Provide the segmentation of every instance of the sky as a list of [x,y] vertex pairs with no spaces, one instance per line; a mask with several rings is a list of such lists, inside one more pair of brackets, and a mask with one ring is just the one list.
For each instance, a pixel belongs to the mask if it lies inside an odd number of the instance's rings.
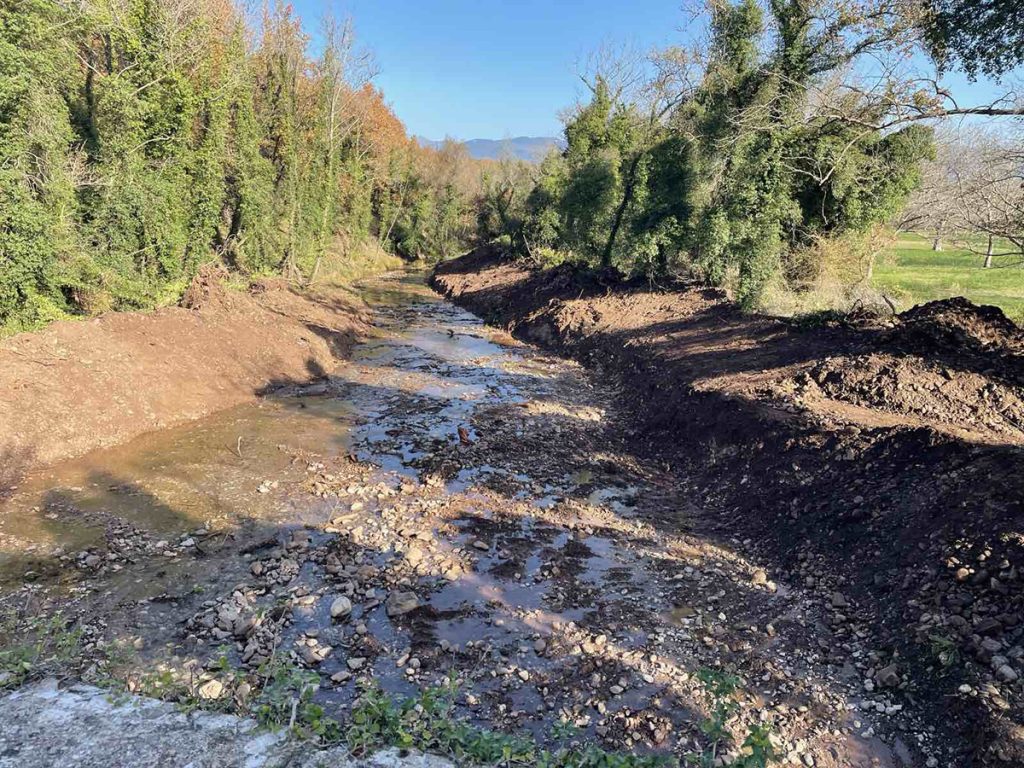
[[[589,55],[603,45],[627,45],[643,51],[674,44],[686,45],[694,35],[680,0],[325,0],[294,0],[295,9],[314,38],[320,15],[329,8],[337,18],[352,17],[359,44],[372,52],[379,72],[374,81],[411,134],[431,139],[502,139],[520,136],[561,136],[560,111],[572,105],[584,88],[577,75]],[[991,83],[970,83],[960,75],[948,79],[959,101],[980,103],[1004,91]]]
[[[643,50],[683,41],[681,0],[414,0],[343,0],[333,7],[336,15],[353,17],[357,39],[373,52],[380,74],[374,79],[410,133],[437,140],[449,136],[460,139],[561,135],[559,111],[575,102],[580,84],[577,65],[604,43],[633,45]],[[316,0],[296,0],[295,8],[310,28],[326,6]]]

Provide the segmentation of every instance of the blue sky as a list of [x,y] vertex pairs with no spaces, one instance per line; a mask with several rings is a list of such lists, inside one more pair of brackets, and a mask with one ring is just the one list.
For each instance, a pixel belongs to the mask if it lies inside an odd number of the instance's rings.
[[[684,21],[680,0],[520,0],[516,3],[506,0],[348,0],[334,5],[336,16],[352,16],[359,41],[373,51],[380,73],[375,81],[411,133],[438,140],[448,134],[460,139],[561,135],[558,111],[570,105],[577,95],[577,63],[603,43],[629,43],[645,49],[683,40],[679,29]],[[326,5],[315,0],[296,0],[295,7],[310,29]]]
[[[689,41],[681,0],[379,0],[338,0],[329,4],[318,0],[294,0],[295,8],[310,32],[315,32],[320,15],[329,7],[337,17],[352,16],[360,44],[373,51],[379,71],[376,82],[410,133],[437,140],[449,135],[459,139],[561,135],[559,111],[573,104],[582,87],[577,76],[580,62],[603,44],[630,45],[643,50]],[[993,98],[996,89],[989,83],[969,84],[962,76],[949,79],[959,100],[976,103]]]

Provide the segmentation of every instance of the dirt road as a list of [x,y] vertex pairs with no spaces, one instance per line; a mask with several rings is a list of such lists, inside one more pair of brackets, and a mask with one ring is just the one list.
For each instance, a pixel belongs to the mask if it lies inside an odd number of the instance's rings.
[[[268,662],[283,658],[318,675],[317,702],[342,723],[371,680],[393,695],[408,695],[453,678],[460,681],[457,712],[483,727],[532,735],[544,745],[573,739],[615,750],[687,756],[706,749],[707,669],[740,681],[730,728],[740,742],[753,726],[766,726],[783,764],[813,766],[954,766],[958,747],[897,682],[902,670],[871,647],[870,633],[833,631],[847,598],[838,592],[829,603],[796,577],[750,557],[750,548],[713,525],[684,476],[632,451],[628,384],[594,377],[575,364],[516,341],[428,291],[419,277],[392,276],[363,285],[374,330],[345,363],[309,385],[290,385],[260,400],[29,475],[3,504],[0,525],[6,606],[23,621],[56,612],[84,629],[82,658],[68,664],[67,675],[92,681],[109,673],[112,644],[132,648],[128,677],[137,690],[151,694],[185,679],[191,696],[244,713]],[[740,752],[735,741],[718,763]]]

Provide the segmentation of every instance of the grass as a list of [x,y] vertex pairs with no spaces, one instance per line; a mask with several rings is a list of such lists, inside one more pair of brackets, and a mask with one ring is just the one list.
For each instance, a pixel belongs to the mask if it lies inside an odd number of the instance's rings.
[[[455,714],[455,703],[460,687],[453,676],[442,686],[426,690],[411,698],[393,698],[374,685],[365,687],[346,724],[331,717],[314,700],[321,676],[280,657],[259,668],[256,680],[231,666],[225,649],[205,667],[207,672],[198,679],[164,668],[135,676],[120,644],[113,644],[102,652],[103,671],[90,677],[116,697],[128,691],[177,703],[183,711],[204,710],[251,715],[267,730],[287,729],[293,736],[320,746],[344,745],[357,757],[391,746],[446,756],[462,765],[494,768],[683,768],[679,760],[669,755],[608,752],[586,741],[571,723],[555,723],[551,734],[558,747],[544,748],[528,733],[510,734],[477,727]],[[90,661],[83,656],[82,631],[58,612],[50,617],[25,617],[10,611],[0,613],[0,693],[45,676],[77,677]],[[735,768],[766,768],[777,760],[768,725],[752,725],[741,740],[734,737],[729,726],[740,709],[736,696],[740,679],[718,671],[702,670],[697,677],[703,683],[709,714],[700,726],[706,740],[703,750],[683,755],[682,764],[699,768],[717,768],[727,750],[733,752],[729,764]],[[201,697],[201,680],[222,680],[223,694],[212,700]],[[244,702],[240,685],[257,684],[252,702]]]
[[48,617],[35,617],[23,623],[17,614],[8,611],[0,615],[0,690],[17,687],[29,681],[52,675],[61,675],[79,657],[82,632],[58,612]]
[[874,286],[894,297],[904,308],[929,301],[963,295],[977,304],[996,305],[1018,323],[1024,322],[1024,266],[1020,257],[995,257],[992,268],[983,269],[984,256],[970,251],[959,244],[950,242],[939,252],[931,251],[931,240],[913,234],[903,234],[890,252],[879,259],[874,271]]
[[[395,700],[376,688],[366,690],[354,710],[345,739],[350,749],[357,757],[389,746],[423,751],[448,757],[458,764],[484,767],[561,768],[680,768],[679,760],[666,755],[608,752],[580,738],[576,728],[568,723],[556,723],[552,730],[552,738],[561,745],[552,749],[541,748],[528,734],[507,734],[478,728],[455,716],[454,703],[458,688],[452,679],[447,686],[425,691],[415,698]],[[736,751],[728,763],[735,768],[767,768],[777,758],[767,726],[752,726],[741,743],[733,739],[727,724],[737,714],[739,706],[735,698],[739,682],[738,678],[715,671],[704,670],[698,676],[703,684],[711,715],[700,725],[708,743],[702,751],[685,755],[683,761],[686,765],[707,768],[724,764],[722,757],[730,746]]]

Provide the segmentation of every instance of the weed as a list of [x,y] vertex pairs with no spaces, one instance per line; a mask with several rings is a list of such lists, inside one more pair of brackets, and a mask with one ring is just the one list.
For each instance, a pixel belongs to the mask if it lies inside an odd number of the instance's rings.
[[938,661],[942,667],[949,667],[956,666],[960,660],[960,650],[957,641],[949,636],[934,634],[929,637],[929,649],[931,653]]
[[302,668],[288,661],[275,657],[261,667],[257,672],[263,680],[263,685],[253,704],[253,714],[262,726],[275,729],[285,727],[298,737],[326,744],[333,744],[342,740],[342,730],[340,724],[334,719],[327,717],[322,707],[313,701],[313,697],[319,686],[320,677],[316,672]]
[[0,688],[17,687],[30,680],[64,673],[72,660],[76,658],[80,648],[82,632],[79,628],[70,624],[59,612],[47,617],[22,620],[15,614],[7,612],[0,619],[0,638],[4,639],[0,650]]
[[[701,730],[708,738],[709,746],[699,754],[688,756],[687,761],[702,768],[710,768],[715,765],[721,750],[734,741],[727,724],[738,711],[739,705],[734,697],[740,682],[738,677],[714,670],[705,669],[697,673],[697,678],[703,683],[710,708],[710,715],[701,725]],[[752,726],[740,746],[739,755],[729,764],[737,768],[764,768],[775,759],[775,751],[770,739],[770,732],[767,726]]]
[[459,763],[486,766],[535,766],[539,768],[654,768],[675,763],[671,758],[610,753],[591,745],[582,749],[564,745],[576,733],[571,723],[555,726],[555,736],[564,743],[555,751],[540,749],[532,738],[506,734],[480,729],[455,716],[454,704],[457,687],[451,678],[446,686],[429,690],[412,699],[393,700],[376,687],[366,690],[352,713],[352,721],[347,733],[348,745],[354,754],[361,755],[382,747],[393,746],[441,754]]

